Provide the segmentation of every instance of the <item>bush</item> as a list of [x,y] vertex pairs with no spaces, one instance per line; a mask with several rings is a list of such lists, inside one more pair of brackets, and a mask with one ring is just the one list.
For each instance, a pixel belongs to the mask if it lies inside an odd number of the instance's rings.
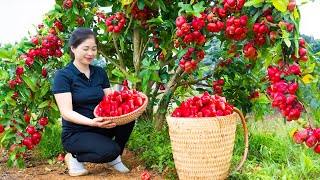
[[50,158],[56,157],[61,153],[63,153],[64,155],[65,152],[62,145],[61,138],[62,128],[60,123],[58,123],[48,128],[46,128],[42,139],[38,146],[36,146],[35,151],[35,155],[41,158],[47,159]]

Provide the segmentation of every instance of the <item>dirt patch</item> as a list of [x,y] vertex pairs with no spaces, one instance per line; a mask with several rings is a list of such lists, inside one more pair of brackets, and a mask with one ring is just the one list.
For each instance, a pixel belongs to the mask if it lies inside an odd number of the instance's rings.
[[[118,172],[111,167],[104,164],[86,163],[85,162],[85,166],[90,173],[87,176],[71,177],[68,174],[68,170],[64,162],[53,160],[53,164],[49,164],[47,160],[38,160],[34,158],[30,155],[26,157],[26,164],[27,168],[22,169],[14,168],[7,168],[5,158],[0,161],[0,179],[3,180],[76,180],[74,179],[81,180],[141,180],[141,174],[146,171],[146,168],[142,161],[140,161],[134,153],[126,149],[125,150],[122,159],[124,163],[131,171],[126,174],[122,174]],[[159,173],[155,170],[149,171],[153,180],[165,180],[164,175]]]

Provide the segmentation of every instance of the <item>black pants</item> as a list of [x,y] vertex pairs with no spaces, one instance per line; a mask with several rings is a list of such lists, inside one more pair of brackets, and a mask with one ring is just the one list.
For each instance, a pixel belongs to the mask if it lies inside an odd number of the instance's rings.
[[63,146],[66,151],[71,153],[75,157],[76,157],[79,162],[83,162],[104,163],[109,162],[115,159],[120,155],[121,155],[134,127],[135,121],[130,122],[130,123],[112,128],[111,129],[97,128],[91,131],[79,132],[72,134],[66,138],[63,142]]

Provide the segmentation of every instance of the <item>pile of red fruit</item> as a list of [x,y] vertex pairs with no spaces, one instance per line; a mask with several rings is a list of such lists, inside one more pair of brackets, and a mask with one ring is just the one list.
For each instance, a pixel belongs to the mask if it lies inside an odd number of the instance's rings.
[[253,44],[250,42],[249,42],[243,46],[243,52],[245,57],[250,59],[252,60],[256,60],[256,59],[258,55],[258,53],[254,45],[255,44]]
[[224,116],[229,115],[233,113],[233,106],[226,102],[226,98],[215,94],[216,95],[211,95],[207,92],[203,92],[205,93],[201,96],[195,96],[182,102],[181,105],[174,110],[171,116],[174,117],[209,117]]
[[129,113],[135,110],[140,108],[145,102],[146,100],[145,96],[143,96],[143,94],[139,92],[134,89],[133,90],[129,90],[127,86],[124,86],[121,92],[117,91],[116,91],[106,96],[104,96],[103,100],[99,103],[94,113],[100,117],[112,117],[124,115]]
[[105,23],[108,28],[108,32],[110,32],[119,33],[123,28],[126,22],[126,18],[124,13],[118,12],[117,11],[116,15],[111,15],[110,17],[106,18]]
[[225,0],[221,3],[224,4],[224,9],[225,9],[230,12],[240,12],[242,9],[245,3],[245,0]]
[[254,41],[256,44],[261,46],[265,44],[266,42],[266,36],[269,32],[269,28],[266,26],[264,21],[260,22],[262,23],[255,23],[253,27],[253,31],[255,35]]
[[[133,4],[132,3],[136,3],[135,4],[129,13],[135,17],[135,19],[140,21],[141,25],[145,25],[147,24],[147,20],[151,19],[158,16],[157,15],[158,11],[150,8],[146,3],[145,6],[143,9],[139,9],[138,5],[139,4],[134,1],[128,6],[130,7],[132,7]],[[125,6],[125,7],[129,7],[127,6]]]
[[300,74],[300,70],[298,66],[296,65],[291,65],[293,66],[286,67],[285,66],[283,70],[277,67],[269,66],[268,71],[268,75],[271,82],[271,85],[267,90],[270,94],[271,99],[273,99],[272,106],[274,107],[278,107],[283,115],[286,116],[287,121],[295,120],[299,119],[300,115],[300,113],[303,109],[303,105],[298,101],[296,96],[295,95],[296,91],[298,87],[298,83],[294,82],[290,82],[282,78],[285,76],[292,74],[296,75]]
[[315,152],[320,154],[320,128],[314,128],[316,129],[309,128],[307,128],[300,131],[296,131],[293,135],[293,141],[294,139],[295,143],[300,144],[304,142],[309,148],[311,148],[315,146],[314,151]]
[[299,58],[296,57],[294,53],[294,51],[291,56],[292,60],[296,61],[296,62],[300,60],[302,61],[306,61],[308,60],[307,51],[305,47],[306,43],[306,41],[303,38],[299,39],[299,51],[298,49]]
[[216,94],[221,95],[224,88],[223,86],[224,84],[224,79],[219,79],[218,81],[214,80],[213,83],[213,87]]
[[230,39],[233,40],[239,41],[245,38],[246,38],[246,34],[248,30],[247,23],[248,18],[247,17],[246,15],[242,15],[241,17],[237,18],[233,17],[235,16],[230,16],[226,21],[226,25],[225,36]]
[[[205,52],[202,50],[197,50],[194,48],[189,47],[187,51],[183,57],[180,61],[180,68],[188,73],[190,73],[197,68],[197,66],[198,62],[202,60],[204,58]],[[192,59],[192,57],[196,57],[196,59]],[[191,55],[194,54],[195,54],[195,56]]]

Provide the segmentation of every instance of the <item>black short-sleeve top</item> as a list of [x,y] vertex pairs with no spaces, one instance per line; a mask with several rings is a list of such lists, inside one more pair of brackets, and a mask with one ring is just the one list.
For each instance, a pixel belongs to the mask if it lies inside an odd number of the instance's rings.
[[[93,112],[95,108],[103,98],[104,94],[103,89],[110,88],[109,80],[106,72],[102,67],[90,65],[90,78],[88,79],[85,74],[79,71],[72,62],[62,69],[57,71],[55,75],[53,84],[52,91],[55,94],[70,92],[72,96],[72,100],[73,110],[84,116],[90,118],[94,118]],[[76,132],[91,128],[92,127],[77,124],[73,123],[62,118],[63,134],[70,132]]]

